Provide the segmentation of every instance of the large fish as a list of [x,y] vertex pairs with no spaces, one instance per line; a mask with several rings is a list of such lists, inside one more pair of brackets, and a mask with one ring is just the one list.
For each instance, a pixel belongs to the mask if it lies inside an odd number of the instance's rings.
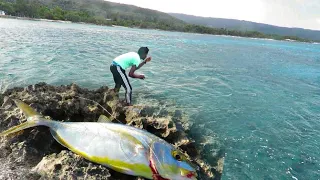
[[197,174],[195,169],[185,156],[173,146],[160,138],[148,132],[128,125],[112,123],[88,122],[62,122],[45,119],[42,115],[38,113],[25,103],[19,100],[13,100],[16,104],[23,112],[27,118],[27,121],[4,132],[0,133],[0,136],[5,136],[31,127],[40,126],[46,126],[50,128],[50,131],[55,140],[70,150],[90,161],[104,165],[114,170],[128,175],[139,176],[149,179],[162,180],[162,179],[185,180],[196,179]]

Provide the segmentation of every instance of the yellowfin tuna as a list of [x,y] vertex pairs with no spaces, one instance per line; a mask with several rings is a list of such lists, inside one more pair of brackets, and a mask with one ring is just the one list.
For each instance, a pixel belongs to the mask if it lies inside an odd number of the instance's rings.
[[149,179],[154,179],[159,180],[164,179],[183,180],[196,179],[197,174],[195,169],[185,156],[173,146],[160,138],[146,131],[137,128],[122,124],[109,123],[106,117],[102,116],[98,119],[108,123],[96,122],[62,122],[45,119],[42,115],[38,113],[25,103],[19,100],[14,100],[16,104],[23,112],[27,118],[27,122],[21,124],[1,133],[0,136],[4,136],[21,131],[21,130],[37,126],[48,126],[52,135],[59,143],[75,153],[90,161],[104,165],[114,170],[128,175],[139,176]]

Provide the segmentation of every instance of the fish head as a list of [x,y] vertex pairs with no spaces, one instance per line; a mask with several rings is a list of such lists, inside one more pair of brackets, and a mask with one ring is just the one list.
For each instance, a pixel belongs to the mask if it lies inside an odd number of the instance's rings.
[[184,154],[173,146],[165,142],[154,142],[151,151],[150,156],[151,168],[157,173],[164,179],[187,180],[195,180],[197,176],[197,174],[195,166],[190,162]]

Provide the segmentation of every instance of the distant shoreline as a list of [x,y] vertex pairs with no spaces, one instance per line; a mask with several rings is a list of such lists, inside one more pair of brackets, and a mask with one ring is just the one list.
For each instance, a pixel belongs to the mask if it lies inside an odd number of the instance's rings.
[[96,25],[101,26],[116,27],[131,28],[131,27],[122,26],[116,25],[100,25],[92,23],[84,22],[76,22],[61,20],[42,19],[37,18],[23,17],[14,16],[6,15],[0,15],[0,18],[10,19],[27,20],[34,21],[51,22],[68,23],[77,24],[81,24]]
[[5,15],[0,15],[0,18],[12,19],[25,20],[35,21],[50,22],[54,22],[65,23],[82,24],[95,25],[111,27],[117,27],[128,28],[145,29],[162,31],[167,32],[177,32],[194,34],[207,35],[219,36],[228,37],[247,38],[252,39],[271,40],[277,41],[294,42],[305,43],[318,44],[320,43],[314,42],[307,42],[294,40],[290,39],[286,39],[282,40],[269,38],[249,37],[243,36],[225,35],[210,34],[202,33],[189,32],[173,31],[158,29],[147,28],[133,27],[122,26],[111,24],[113,25],[101,25],[92,23],[84,22],[76,22],[61,20],[42,19],[36,18],[24,17]]
[[[44,19],[35,18],[25,17],[14,16],[6,15],[0,15],[0,18],[13,19],[25,20],[36,21],[51,22],[67,23],[82,24],[94,24],[92,23],[76,22],[62,20],[58,20]],[[94,25],[96,25],[95,23]]]

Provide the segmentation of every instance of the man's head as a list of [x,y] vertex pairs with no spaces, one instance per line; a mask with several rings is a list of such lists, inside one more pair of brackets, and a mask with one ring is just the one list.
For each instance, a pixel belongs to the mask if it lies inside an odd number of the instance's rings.
[[138,53],[140,57],[140,59],[144,59],[142,60],[146,59],[147,55],[149,51],[148,47],[140,47],[138,51]]

